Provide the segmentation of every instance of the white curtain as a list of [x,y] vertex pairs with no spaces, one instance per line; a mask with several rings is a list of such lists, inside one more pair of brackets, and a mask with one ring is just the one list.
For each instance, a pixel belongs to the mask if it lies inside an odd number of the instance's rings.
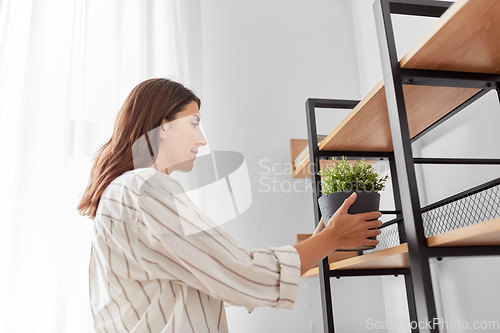
[[0,0],[0,146],[1,150],[0,235],[0,332],[73,332],[92,332],[88,299],[88,268],[92,220],[77,215],[76,206],[88,182],[92,160],[97,149],[110,138],[116,115],[126,96],[136,84],[150,77],[165,77],[178,80],[201,95],[201,39],[199,0]]

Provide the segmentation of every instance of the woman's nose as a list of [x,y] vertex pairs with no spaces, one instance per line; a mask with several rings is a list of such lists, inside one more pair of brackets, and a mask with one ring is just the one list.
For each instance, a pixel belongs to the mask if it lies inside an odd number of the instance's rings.
[[207,145],[207,141],[201,130],[198,132],[200,132],[200,136],[199,137],[198,142],[201,146],[205,146]]

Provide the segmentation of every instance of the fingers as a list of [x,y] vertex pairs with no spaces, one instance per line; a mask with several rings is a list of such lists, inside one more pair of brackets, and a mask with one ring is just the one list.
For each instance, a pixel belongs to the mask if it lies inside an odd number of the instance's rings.
[[363,219],[367,221],[370,220],[374,220],[380,218],[382,215],[383,214],[378,211],[371,211],[373,212],[361,213],[359,214]]
[[366,239],[367,240],[363,242],[363,246],[376,246],[379,242],[378,240]]
[[381,234],[381,230],[379,229],[370,229],[372,230],[368,230],[367,233],[368,237],[370,237],[377,236]]
[[348,214],[348,210],[351,205],[356,201],[357,195],[354,191],[348,198],[344,200],[344,202],[340,208],[338,209],[338,213],[343,214]]
[[383,223],[379,220],[374,220],[372,221],[367,221],[365,222],[367,227],[370,229],[379,228],[381,227]]

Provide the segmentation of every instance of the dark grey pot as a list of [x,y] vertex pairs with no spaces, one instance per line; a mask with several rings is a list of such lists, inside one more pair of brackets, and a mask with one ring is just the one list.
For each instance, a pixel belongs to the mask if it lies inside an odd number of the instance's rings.
[[[376,192],[364,191],[348,191],[346,192],[337,192],[321,196],[318,200],[319,207],[322,215],[324,224],[326,226],[331,218],[344,202],[353,192],[357,193],[357,200],[352,204],[348,210],[348,214],[353,214],[362,213],[379,210],[380,198],[380,194]],[[375,248],[375,246],[363,246],[358,248],[338,249],[335,251],[361,251]],[[371,239],[376,239],[376,237],[368,237]]]

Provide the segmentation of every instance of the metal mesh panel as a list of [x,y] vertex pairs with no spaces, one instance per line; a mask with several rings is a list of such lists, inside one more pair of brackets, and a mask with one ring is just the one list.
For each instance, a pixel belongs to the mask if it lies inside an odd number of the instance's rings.
[[424,229],[426,237],[433,236],[448,231],[464,227],[470,225],[500,217],[500,184],[493,187],[475,192],[467,196],[462,197],[452,202],[440,205],[422,213]]
[[363,251],[364,254],[374,252],[399,245],[399,238],[398,225],[399,224],[395,223],[381,229],[382,233],[376,237],[379,243],[374,249],[370,250]]
[[[422,217],[425,236],[428,237],[485,221],[500,217],[500,179],[493,182],[488,183],[481,187],[476,188],[429,206],[422,209]],[[382,228],[382,233],[376,238],[380,241],[375,249],[362,252],[365,254],[396,246],[400,244],[397,225],[399,224],[403,229],[403,218],[390,221],[392,224]]]

